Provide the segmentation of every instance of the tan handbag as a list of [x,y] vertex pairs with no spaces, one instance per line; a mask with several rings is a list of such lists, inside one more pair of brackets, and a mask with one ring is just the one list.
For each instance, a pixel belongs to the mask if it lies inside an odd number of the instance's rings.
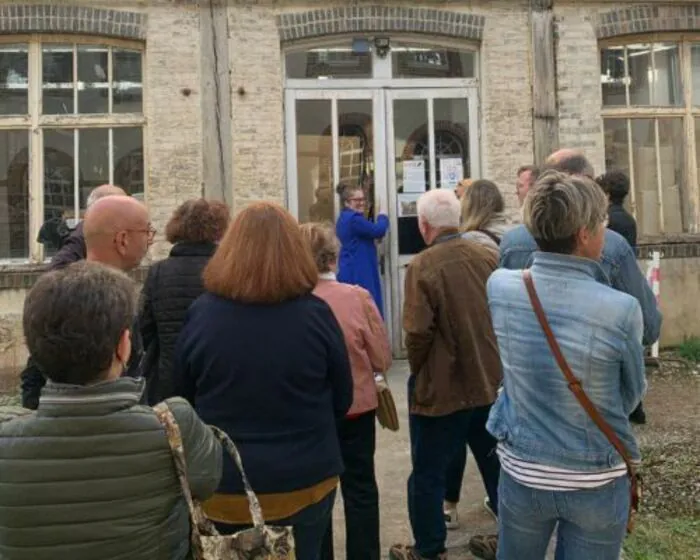
[[380,425],[384,428],[393,431],[398,431],[400,427],[396,406],[391,391],[386,383],[377,385],[378,406],[377,411],[377,418]]
[[629,454],[621,441],[613,429],[603,417],[583,389],[580,380],[574,374],[565,358],[549,324],[540,300],[537,294],[530,270],[523,270],[522,275],[532,307],[544,333],[551,351],[560,369],[567,381],[569,388],[591,419],[608,440],[622,458],[626,466],[630,484],[630,502],[627,526],[627,532],[631,533],[634,527],[635,515],[639,509],[642,491],[642,480],[633,463]]
[[241,474],[250,509],[253,527],[230,535],[220,535],[213,524],[205,515],[200,503],[193,499],[187,480],[187,468],[180,430],[174,417],[167,403],[163,402],[154,407],[159,420],[165,429],[183,494],[188,505],[190,515],[192,555],[195,560],[295,560],[295,548],[292,527],[274,527],[265,525],[260,504],[250,485],[243,467],[240,455],[235,445],[225,433],[214,426],[209,426],[216,437],[235,462]]

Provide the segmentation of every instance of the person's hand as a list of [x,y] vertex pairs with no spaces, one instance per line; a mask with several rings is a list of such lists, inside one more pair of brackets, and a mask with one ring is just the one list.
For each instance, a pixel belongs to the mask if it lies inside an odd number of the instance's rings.
[[389,388],[386,379],[383,374],[379,373],[375,373],[375,381],[376,387],[378,391],[382,391],[387,389]]
[[383,198],[380,198],[376,199],[376,215],[388,215],[385,201]]

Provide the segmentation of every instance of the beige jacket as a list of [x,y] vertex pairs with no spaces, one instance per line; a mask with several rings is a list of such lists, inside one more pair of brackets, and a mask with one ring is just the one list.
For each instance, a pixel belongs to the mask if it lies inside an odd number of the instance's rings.
[[386,328],[379,312],[369,292],[361,287],[337,282],[333,274],[324,274],[321,278],[313,294],[324,300],[331,308],[342,329],[350,360],[354,385],[353,402],[347,416],[361,414],[376,409],[378,405],[374,373],[387,371],[393,362]]

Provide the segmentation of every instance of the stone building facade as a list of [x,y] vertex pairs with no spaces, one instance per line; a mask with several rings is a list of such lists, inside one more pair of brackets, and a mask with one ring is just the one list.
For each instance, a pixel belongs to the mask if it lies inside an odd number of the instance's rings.
[[[181,201],[202,195],[227,200],[235,210],[256,199],[276,200],[290,208],[300,219],[332,218],[338,209],[330,190],[339,179],[368,185],[374,204],[389,207],[393,230],[381,250],[395,350],[401,355],[399,320],[402,270],[418,247],[412,201],[422,189],[452,186],[454,176],[488,177],[501,186],[513,215],[518,215],[513,176],[519,165],[536,162],[543,150],[563,146],[584,148],[599,172],[618,167],[634,176],[633,206],[641,227],[640,265],[654,248],[662,251],[662,306],[666,318],[662,342],[672,344],[700,331],[700,321],[687,302],[700,299],[698,162],[700,155],[700,65],[700,2],[551,0],[356,1],[312,0],[64,0],[52,3],[0,0],[0,372],[16,372],[26,358],[21,335],[21,309],[24,296],[53,250],[50,242],[38,242],[39,233],[49,237],[56,218],[78,219],[90,188],[106,181],[121,183],[148,203],[155,227],[162,232],[171,212]],[[151,259],[167,255],[168,246],[159,234]]]

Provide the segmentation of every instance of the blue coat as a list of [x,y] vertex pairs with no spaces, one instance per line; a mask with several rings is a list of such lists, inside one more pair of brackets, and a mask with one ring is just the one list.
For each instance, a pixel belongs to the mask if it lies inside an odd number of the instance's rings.
[[384,313],[381,282],[379,272],[377,251],[375,241],[384,237],[389,227],[389,221],[387,215],[379,215],[376,223],[366,219],[362,213],[346,208],[341,211],[336,226],[336,233],[341,243],[337,276],[338,281],[361,286],[370,292],[382,316]]

